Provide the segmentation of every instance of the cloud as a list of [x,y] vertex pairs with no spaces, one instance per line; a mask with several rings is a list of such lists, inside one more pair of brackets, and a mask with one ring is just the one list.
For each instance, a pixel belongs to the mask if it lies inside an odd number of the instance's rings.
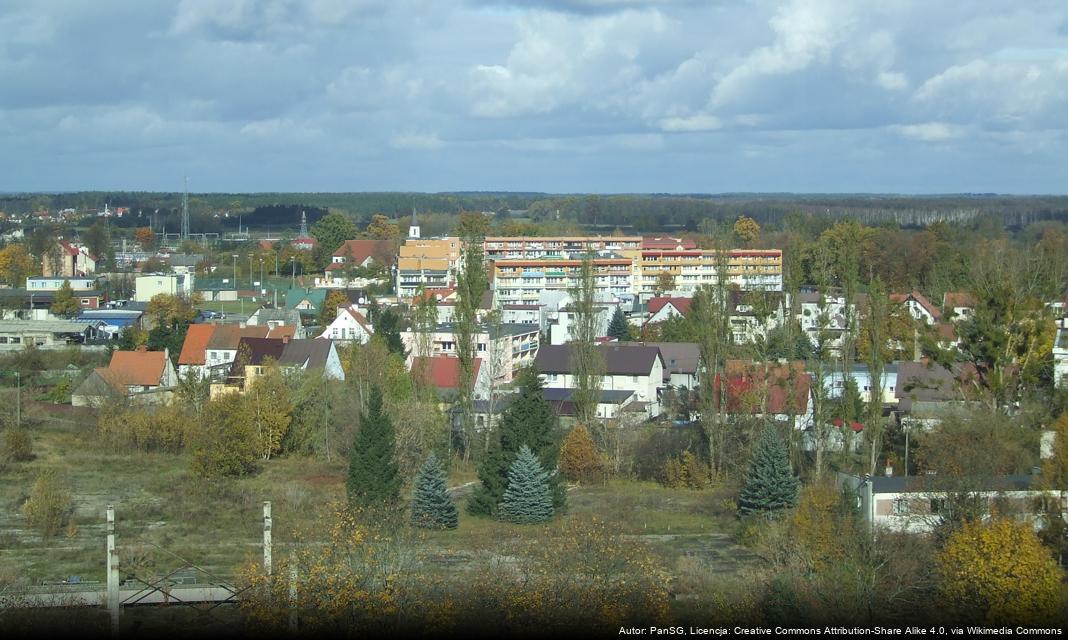
[[411,150],[434,150],[439,149],[445,146],[445,142],[441,139],[437,133],[431,132],[427,133],[412,130],[408,130],[394,135],[390,141],[391,146],[396,149]]
[[949,140],[960,136],[962,133],[959,127],[941,122],[929,122],[920,124],[904,125],[896,125],[890,128],[906,138],[927,142],[939,142]]
[[718,117],[705,114],[701,114],[687,117],[676,117],[666,118],[660,122],[661,127],[664,131],[675,132],[704,131],[709,131],[718,129],[722,127],[722,123]]

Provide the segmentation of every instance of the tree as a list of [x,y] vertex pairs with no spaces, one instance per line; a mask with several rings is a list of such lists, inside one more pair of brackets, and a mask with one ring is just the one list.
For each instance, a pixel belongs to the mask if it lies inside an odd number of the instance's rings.
[[739,511],[744,515],[759,513],[770,514],[796,505],[799,491],[799,481],[792,471],[787,448],[774,426],[769,424],[765,426],[751,458],[742,489],[738,499]]
[[50,310],[53,314],[65,317],[72,317],[78,313],[81,307],[77,298],[75,297],[71,286],[69,280],[65,280],[62,286],[56,293]]
[[155,234],[150,227],[140,227],[134,230],[134,237],[144,251],[150,251],[156,248],[156,238]]
[[348,299],[343,291],[334,289],[329,292],[320,308],[319,319],[318,319],[320,326],[325,326],[330,324],[336,319],[339,307],[344,307],[348,305]]
[[269,460],[273,454],[279,451],[284,437],[291,423],[293,409],[290,400],[289,391],[277,364],[269,363],[264,369],[264,373],[253,380],[247,394],[248,412],[253,427],[256,433],[261,457],[265,460]]
[[383,240],[395,240],[399,238],[399,228],[397,224],[389,220],[386,216],[376,213],[373,217],[366,230],[367,236],[372,239]]
[[309,232],[317,241],[323,252],[333,253],[347,240],[355,239],[359,234],[356,226],[349,217],[337,212],[331,212],[312,225]]
[[61,531],[70,518],[73,508],[69,486],[56,469],[46,469],[39,473],[26,501],[21,509],[30,527],[36,529],[42,536],[49,537]]
[[456,235],[462,239],[471,238],[484,238],[488,233],[490,229],[490,218],[478,212],[461,212],[457,219],[456,230]]
[[370,390],[366,412],[361,416],[360,424],[350,456],[348,474],[346,486],[350,504],[365,507],[387,507],[398,503],[401,481],[395,457],[395,435],[391,420],[383,411],[382,391],[376,386]]
[[676,286],[676,279],[674,274],[670,271],[664,270],[657,275],[654,287],[654,293],[659,296],[674,290]]
[[373,340],[379,340],[388,348],[389,352],[404,357],[406,354],[403,341],[400,336],[400,317],[391,307],[372,313]]
[[457,403],[460,410],[462,446],[465,460],[469,459],[474,439],[474,409],[475,362],[477,355],[476,334],[478,330],[478,314],[483,295],[489,286],[483,259],[483,240],[477,228],[472,227],[465,230],[463,238],[462,267],[457,277],[457,302],[454,314],[454,331],[456,338],[456,350],[459,361],[460,376]]
[[948,539],[938,559],[938,565],[941,576],[940,591],[950,609],[971,620],[979,613],[987,624],[997,625],[1010,623],[1038,625],[1056,621],[1059,613],[1061,572],[1056,563],[1034,534],[1030,525],[999,517],[988,523],[975,521],[966,523]]
[[759,224],[752,218],[743,215],[738,218],[733,226],[733,232],[736,238],[741,242],[747,244],[754,242],[758,239],[761,231]]
[[458,525],[458,512],[447,487],[447,478],[444,470],[434,453],[431,452],[421,467],[415,480],[413,493],[411,522],[413,526],[434,529],[455,529]]
[[[577,418],[582,424],[593,424],[596,419],[602,381],[605,365],[597,344],[597,317],[599,309],[595,306],[596,278],[592,252],[587,252],[582,258],[578,283],[570,295],[573,299],[572,310],[574,317],[574,327],[569,345],[571,363],[574,371],[575,389],[572,396]],[[603,444],[607,445],[607,432],[602,432]]]
[[203,477],[242,476],[252,472],[261,453],[260,444],[248,410],[248,404],[244,396],[235,393],[224,395],[208,403],[200,420],[192,423],[191,454],[191,466],[194,473]]
[[37,271],[39,263],[32,258],[22,244],[14,243],[0,249],[0,279],[13,287],[20,287],[25,286],[25,279]]
[[528,446],[523,445],[509,470],[507,487],[499,507],[499,514],[503,520],[522,524],[541,523],[550,520],[553,515],[553,505],[552,494],[546,474],[537,458]]
[[[522,446],[529,446],[537,455],[544,469],[555,470],[558,462],[557,417],[544,397],[541,381],[536,369],[526,368],[520,372],[516,382],[519,392],[500,418],[498,438],[492,443],[489,451],[478,466],[478,476],[481,484],[472,495],[467,508],[469,513],[490,515],[495,514],[499,503],[507,487],[508,472]],[[554,506],[558,510],[566,504],[566,494],[554,473],[550,477]]]
[[96,260],[104,259],[110,252],[110,236],[108,228],[103,221],[98,220],[87,229],[82,238],[91,256]]
[[589,433],[584,425],[579,424],[572,428],[564,440],[560,452],[559,463],[560,471],[567,479],[577,482],[587,482],[600,477],[604,470],[604,462]]
[[607,330],[607,335],[619,341],[626,341],[631,339],[631,329],[624,315],[620,306],[616,306],[614,313]]

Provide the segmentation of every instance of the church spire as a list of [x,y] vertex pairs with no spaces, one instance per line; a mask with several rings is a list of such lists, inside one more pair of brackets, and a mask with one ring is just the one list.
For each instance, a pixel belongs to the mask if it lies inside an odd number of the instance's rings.
[[420,239],[420,228],[417,221],[416,212],[415,208],[413,206],[412,213],[411,222],[409,228],[409,232],[408,239]]

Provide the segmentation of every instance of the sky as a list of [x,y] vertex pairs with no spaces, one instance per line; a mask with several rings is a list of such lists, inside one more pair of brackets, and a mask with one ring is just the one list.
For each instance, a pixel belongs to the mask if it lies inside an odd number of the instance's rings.
[[985,0],[976,3],[911,0],[184,0],[175,3],[138,0],[3,0],[0,14],[0,191],[99,190],[178,191],[187,175],[190,191],[536,191],[566,193],[878,192],[883,193],[1068,193],[1068,3],[1063,0]]

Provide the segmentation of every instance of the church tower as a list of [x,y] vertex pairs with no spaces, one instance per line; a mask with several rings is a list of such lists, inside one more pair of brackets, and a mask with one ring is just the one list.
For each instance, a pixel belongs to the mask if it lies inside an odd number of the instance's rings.
[[408,236],[409,239],[420,239],[420,228],[417,221],[415,208],[413,206],[412,217],[411,222],[409,227]]

